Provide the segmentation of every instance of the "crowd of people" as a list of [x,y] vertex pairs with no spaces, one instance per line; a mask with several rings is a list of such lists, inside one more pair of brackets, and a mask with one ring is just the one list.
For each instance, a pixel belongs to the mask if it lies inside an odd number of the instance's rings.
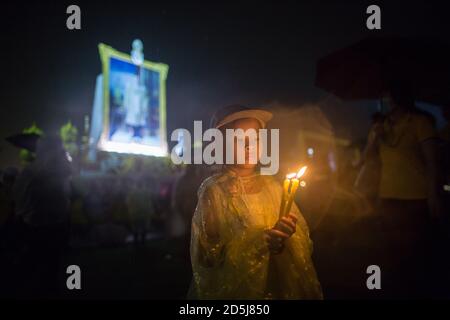
[[164,219],[170,208],[170,181],[156,181],[145,169],[141,159],[137,159],[126,173],[104,173],[99,175],[85,176],[74,172],[70,157],[65,150],[60,137],[50,135],[39,139],[35,159],[20,171],[13,167],[6,168],[1,174],[0,195],[1,212],[0,221],[1,290],[0,295],[7,297],[56,297],[61,289],[61,274],[65,273],[61,268],[61,261],[73,246],[117,246],[129,243],[142,247],[151,232],[160,235],[165,233]]

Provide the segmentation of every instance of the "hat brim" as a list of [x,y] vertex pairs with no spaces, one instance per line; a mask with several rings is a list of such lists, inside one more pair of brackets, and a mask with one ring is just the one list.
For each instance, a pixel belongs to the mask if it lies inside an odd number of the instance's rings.
[[259,109],[249,109],[247,110],[239,111],[231,114],[222,119],[215,127],[215,128],[219,129],[225,125],[237,120],[248,118],[257,119],[260,123],[262,128],[265,128],[268,121],[272,119],[273,115],[271,112]]

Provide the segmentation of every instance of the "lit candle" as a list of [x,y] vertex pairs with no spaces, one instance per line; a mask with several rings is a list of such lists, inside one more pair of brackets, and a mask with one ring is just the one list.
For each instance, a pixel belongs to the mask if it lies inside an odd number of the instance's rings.
[[292,173],[287,175],[283,183],[283,191],[281,199],[280,209],[279,214],[279,218],[281,218],[282,217],[285,210],[286,202],[288,201],[289,195],[289,190],[292,184],[292,180],[296,175],[296,173]]
[[295,194],[298,188],[300,182],[299,178],[303,176],[307,168],[306,166],[303,166],[296,175],[295,178],[291,179],[291,186],[288,198],[288,200],[283,213],[282,216],[288,215],[290,212],[295,196]]

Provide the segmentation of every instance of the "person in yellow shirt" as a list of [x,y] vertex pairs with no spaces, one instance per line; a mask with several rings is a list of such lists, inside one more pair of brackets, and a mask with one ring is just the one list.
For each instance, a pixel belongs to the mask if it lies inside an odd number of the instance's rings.
[[383,256],[380,261],[384,264],[388,281],[384,281],[385,285],[385,291],[402,298],[429,295],[430,291],[424,291],[430,275],[423,271],[432,264],[429,258],[430,245],[429,238],[431,222],[440,218],[443,213],[443,207],[440,191],[439,172],[437,156],[437,134],[432,117],[426,113],[415,108],[412,92],[406,83],[393,83],[392,89],[384,94],[383,102],[389,109],[385,119],[373,125],[369,134],[367,153],[368,157],[378,157],[381,164],[381,170],[378,191],[379,202],[376,211],[381,223],[380,238],[383,242],[381,251]]

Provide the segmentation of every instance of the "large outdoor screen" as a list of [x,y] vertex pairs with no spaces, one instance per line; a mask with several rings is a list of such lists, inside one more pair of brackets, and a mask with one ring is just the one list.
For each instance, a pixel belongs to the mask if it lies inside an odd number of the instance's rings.
[[103,127],[98,146],[101,150],[113,152],[163,156],[167,155],[165,84],[168,66],[164,64],[145,61],[140,65],[134,63],[129,55],[118,51],[101,43],[99,47],[103,70]]

